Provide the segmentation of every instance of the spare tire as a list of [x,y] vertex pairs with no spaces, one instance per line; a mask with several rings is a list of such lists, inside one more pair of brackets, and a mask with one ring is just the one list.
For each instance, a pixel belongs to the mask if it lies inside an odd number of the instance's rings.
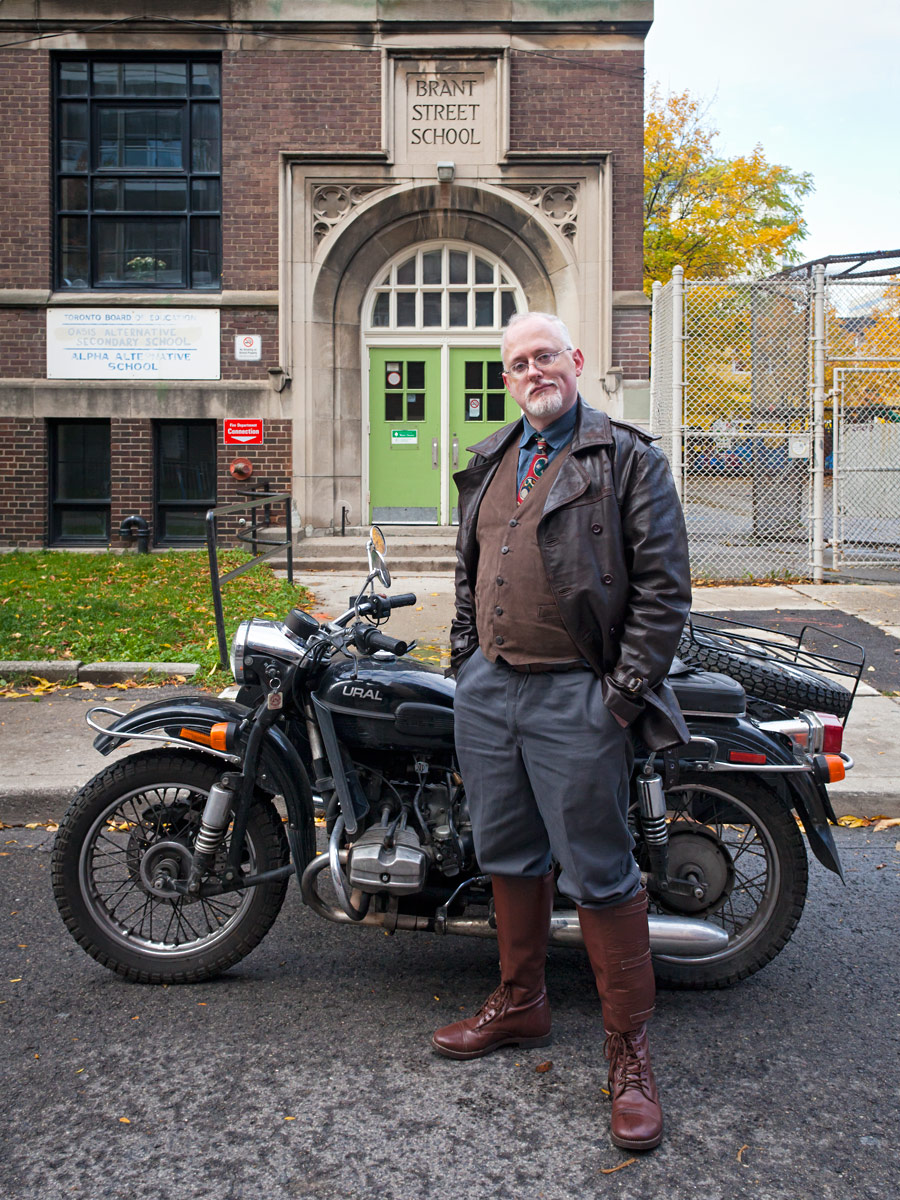
[[686,664],[725,674],[741,683],[747,695],[794,710],[810,709],[830,713],[842,718],[849,713],[853,698],[851,691],[842,685],[826,679],[813,671],[779,659],[757,644],[733,639],[688,625],[680,638],[677,654]]

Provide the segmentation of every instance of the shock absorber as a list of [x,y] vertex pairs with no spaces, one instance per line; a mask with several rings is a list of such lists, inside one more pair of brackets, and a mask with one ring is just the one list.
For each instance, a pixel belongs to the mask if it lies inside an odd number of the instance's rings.
[[649,857],[651,870],[660,891],[668,891],[668,827],[666,819],[666,802],[662,779],[653,766],[655,756],[651,755],[637,781],[637,786],[642,833]]
[[234,806],[235,790],[241,776],[226,772],[210,788],[201,819],[201,826],[195,841],[191,866],[188,878],[187,890],[190,895],[199,892],[202,879],[212,865],[226,832]]

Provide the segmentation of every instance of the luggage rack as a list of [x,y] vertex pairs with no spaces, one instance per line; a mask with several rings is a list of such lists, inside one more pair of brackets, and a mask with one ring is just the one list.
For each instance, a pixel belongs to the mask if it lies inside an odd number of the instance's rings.
[[[838,678],[851,692],[851,702],[855,697],[866,660],[865,649],[860,644],[814,624],[804,624],[799,634],[785,633],[772,628],[709,613],[697,614],[690,613],[684,632],[713,635],[718,641],[728,642],[722,649],[750,660],[767,659]],[[846,657],[835,654],[826,654],[805,645],[804,641],[810,633],[816,633],[845,648],[842,652]]]

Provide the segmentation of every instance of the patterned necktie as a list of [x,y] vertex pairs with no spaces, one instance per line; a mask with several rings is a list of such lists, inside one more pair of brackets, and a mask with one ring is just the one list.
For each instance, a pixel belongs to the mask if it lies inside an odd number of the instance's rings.
[[546,440],[536,435],[535,442],[536,450],[518,492],[517,499],[517,504],[521,504],[545,470],[548,463],[549,446]]

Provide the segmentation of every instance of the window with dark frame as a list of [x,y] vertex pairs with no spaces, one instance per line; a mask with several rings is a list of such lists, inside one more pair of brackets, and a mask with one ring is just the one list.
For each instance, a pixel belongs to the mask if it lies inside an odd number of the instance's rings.
[[88,545],[109,543],[110,534],[110,420],[60,420],[49,423],[50,481],[50,545]]
[[212,290],[221,286],[221,159],[220,64],[210,56],[147,56],[78,55],[58,57],[55,62],[56,129],[56,287],[61,290],[107,289]]
[[216,420],[155,421],[155,540],[157,544],[177,544],[202,541],[206,535],[205,518],[208,509],[216,505]]

